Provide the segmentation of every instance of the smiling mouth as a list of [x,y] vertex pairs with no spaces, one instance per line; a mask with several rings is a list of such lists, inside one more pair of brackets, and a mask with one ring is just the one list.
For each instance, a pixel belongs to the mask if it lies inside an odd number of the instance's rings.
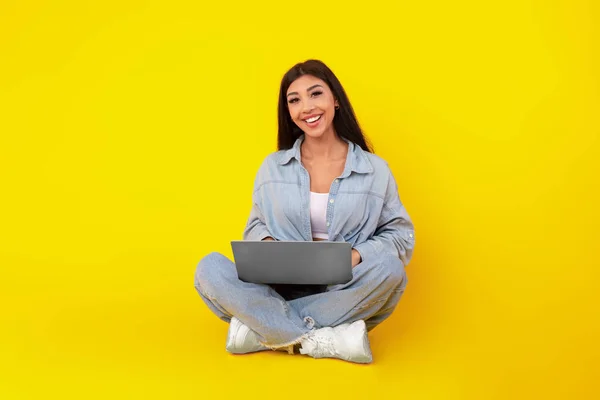
[[308,123],[313,123],[317,121],[321,118],[322,115],[319,115],[305,120],[304,121]]

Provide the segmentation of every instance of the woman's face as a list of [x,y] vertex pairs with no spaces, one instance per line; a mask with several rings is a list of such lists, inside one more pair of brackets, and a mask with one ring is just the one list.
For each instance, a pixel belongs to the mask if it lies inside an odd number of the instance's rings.
[[325,134],[333,134],[333,120],[335,112],[335,108],[338,104],[327,84],[322,80],[311,75],[303,75],[294,81],[289,87],[287,91],[287,99],[289,112],[292,119],[297,126],[308,136],[317,138],[321,137]]

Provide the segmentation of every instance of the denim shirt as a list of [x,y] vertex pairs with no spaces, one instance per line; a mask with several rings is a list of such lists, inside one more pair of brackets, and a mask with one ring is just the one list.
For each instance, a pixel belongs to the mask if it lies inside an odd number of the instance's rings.
[[[326,215],[326,222],[330,241],[342,241],[350,243],[360,254],[363,261],[386,254],[396,255],[406,267],[412,257],[415,241],[414,226],[400,199],[396,182],[387,162],[378,156],[365,151],[359,146],[346,140],[349,146],[344,169],[341,175],[334,179],[330,187]],[[304,138],[302,134],[291,149],[278,151],[268,155],[261,165],[255,179],[252,198],[254,203],[243,234],[244,240],[258,241],[270,236],[279,241],[313,241],[310,217],[310,179],[308,171],[302,166],[300,147]]]

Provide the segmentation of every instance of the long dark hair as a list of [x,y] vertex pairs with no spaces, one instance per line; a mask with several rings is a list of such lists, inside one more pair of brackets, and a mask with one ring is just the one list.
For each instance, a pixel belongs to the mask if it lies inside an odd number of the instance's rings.
[[337,135],[350,141],[359,146],[364,150],[368,152],[373,152],[371,145],[367,143],[367,141],[357,121],[354,111],[346,94],[341,84],[336,76],[322,61],[312,59],[294,65],[283,77],[281,81],[278,108],[278,150],[284,150],[292,148],[295,142],[304,132],[293,122],[289,113],[286,93],[289,87],[296,79],[304,75],[310,75],[322,80],[328,85],[339,105],[339,109],[335,113],[333,121],[334,128]]

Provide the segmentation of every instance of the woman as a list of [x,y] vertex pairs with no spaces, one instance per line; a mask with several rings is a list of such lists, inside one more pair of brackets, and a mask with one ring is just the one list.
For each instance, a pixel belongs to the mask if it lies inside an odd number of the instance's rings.
[[272,349],[304,354],[317,358],[336,358],[359,363],[371,363],[372,357],[367,333],[391,315],[406,287],[407,279],[404,269],[411,259],[415,242],[413,224],[399,198],[396,182],[386,162],[373,154],[362,133],[344,89],[332,71],[319,60],[308,60],[293,67],[283,77],[280,89],[278,112],[279,126],[277,151],[266,157],[257,174],[253,194],[253,205],[243,236],[245,240],[345,241],[352,244],[353,279],[347,283],[323,287],[309,286],[295,287],[291,290],[273,285],[246,283],[239,280],[233,262],[219,253],[211,253],[201,260],[196,269],[195,286],[202,299],[217,316],[230,323],[226,347],[229,352],[238,354]]

